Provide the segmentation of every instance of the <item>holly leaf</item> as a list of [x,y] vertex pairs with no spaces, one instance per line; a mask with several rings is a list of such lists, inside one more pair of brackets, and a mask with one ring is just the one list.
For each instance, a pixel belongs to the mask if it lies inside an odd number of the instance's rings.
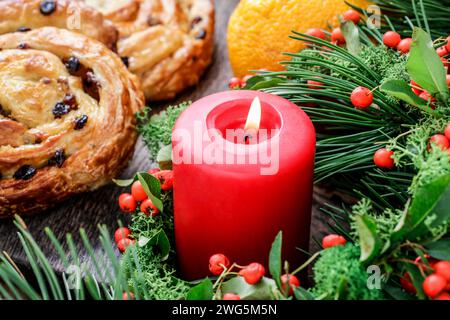
[[427,253],[432,257],[441,260],[450,261],[450,239],[441,239],[441,240],[425,245],[426,250],[427,248]]
[[346,21],[341,24],[341,29],[343,34],[346,41],[346,45],[347,49],[351,54],[355,55],[359,55],[359,54],[361,50],[361,46],[358,27],[351,21]]
[[315,300],[315,296],[307,290],[301,287],[296,287],[293,287],[294,294],[296,299],[299,300]]
[[381,91],[401,100],[411,105],[415,106],[428,113],[437,113],[429,107],[427,101],[418,97],[412,90],[409,84],[402,80],[389,80],[381,85],[380,89]]
[[223,283],[222,288],[222,293],[231,293],[238,294],[242,300],[269,300],[273,298],[273,293],[276,289],[276,284],[274,280],[265,277],[264,276],[258,284],[252,285],[247,284],[243,277],[235,277]]
[[207,278],[202,281],[202,282],[190,289],[190,290],[187,295],[187,300],[212,300],[214,294],[213,289],[213,285],[212,281],[208,278]]
[[405,291],[398,287],[386,284],[383,287],[383,289],[389,296],[395,300],[416,300],[413,296],[405,292]]
[[162,170],[171,170],[172,168],[172,144],[162,147],[158,153],[156,160],[158,162],[159,166]]
[[415,27],[413,33],[413,40],[410,51],[406,67],[408,72],[413,80],[426,90],[433,96],[439,95],[442,100],[446,101],[448,97],[449,91],[446,81],[446,71],[440,58],[433,46],[433,42],[429,34],[420,28]]
[[368,262],[374,258],[378,253],[381,247],[380,242],[377,236],[377,225],[375,220],[367,215],[355,215],[355,219],[357,232],[359,236],[359,241],[361,252],[360,261],[364,263]]
[[278,287],[281,291],[281,281],[282,259],[281,253],[282,249],[282,231],[280,231],[277,235],[272,245],[269,256],[269,270]]
[[113,179],[113,182],[117,185],[121,187],[126,187],[131,186],[136,179],[136,176],[135,178],[129,179],[122,179],[124,180],[118,179]]
[[154,205],[158,208],[161,213],[163,212],[163,203],[161,199],[161,185],[159,180],[152,175],[146,172],[142,172],[137,174],[137,178],[141,183],[143,188],[147,195]]
[[[439,225],[450,219],[450,210],[447,209],[450,207],[450,175],[445,175],[435,179],[435,180],[419,189],[416,193],[411,205],[408,210],[406,210],[395,230],[393,237],[396,240],[402,237],[407,236],[411,239],[419,237],[427,233],[430,230],[428,229]],[[428,217],[432,217],[432,221],[427,224],[425,222]]]

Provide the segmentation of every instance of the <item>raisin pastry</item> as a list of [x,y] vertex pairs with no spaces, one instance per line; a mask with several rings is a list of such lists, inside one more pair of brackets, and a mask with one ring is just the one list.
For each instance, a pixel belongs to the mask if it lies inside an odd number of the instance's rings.
[[213,50],[214,8],[212,0],[83,0],[88,4],[102,12],[106,17],[112,21],[119,31],[118,53],[128,65],[131,72],[139,76],[146,97],[150,100],[162,100],[172,98],[178,93],[187,87],[197,84],[203,72],[211,62]]
[[118,32],[111,22],[105,19],[102,14],[93,8],[80,1],[62,0],[2,0],[0,3],[0,34],[15,32],[26,32],[31,29],[40,28],[46,26],[52,26],[66,29],[84,34],[92,38],[102,42],[115,52],[118,38]]
[[120,58],[101,43],[78,33],[52,27],[46,27],[22,33],[9,33],[0,36],[0,203],[0,217],[7,217],[16,214],[28,214],[48,208],[74,194],[95,189],[109,182],[127,162],[132,153],[137,137],[134,114],[144,106],[144,97],[134,76],[126,68]]

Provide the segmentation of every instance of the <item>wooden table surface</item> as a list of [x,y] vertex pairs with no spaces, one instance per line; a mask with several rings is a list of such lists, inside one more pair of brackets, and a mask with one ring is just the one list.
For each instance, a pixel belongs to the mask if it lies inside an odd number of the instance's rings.
[[[50,242],[43,232],[45,227],[50,227],[59,239],[64,239],[66,233],[72,233],[79,250],[83,253],[81,240],[78,236],[78,229],[84,228],[94,245],[98,245],[98,224],[105,224],[112,233],[117,227],[118,219],[124,219],[118,208],[117,201],[118,195],[125,190],[112,184],[97,191],[78,196],[62,204],[50,211],[33,217],[28,217],[24,219],[29,229],[43,249],[50,261],[59,272],[64,271],[62,266],[51,247]],[[228,81],[232,74],[228,59],[226,40],[226,31],[229,17],[239,0],[215,0],[216,10],[216,23],[215,36],[216,42],[214,60],[213,64],[207,71],[199,85],[186,91],[178,99],[156,106],[159,110],[171,104],[189,100],[194,101],[204,96],[217,92],[227,90]],[[1,220],[0,225],[0,250],[8,253],[17,264],[23,267],[29,266],[17,236],[17,230],[13,224],[12,220]],[[123,178],[130,177],[137,171],[144,171],[151,167],[147,149],[141,140],[138,141],[133,158],[122,175]],[[311,235],[319,240],[327,231],[326,218],[320,212],[318,203],[325,201],[319,195],[315,194]],[[311,241],[311,251],[315,251],[318,247]]]

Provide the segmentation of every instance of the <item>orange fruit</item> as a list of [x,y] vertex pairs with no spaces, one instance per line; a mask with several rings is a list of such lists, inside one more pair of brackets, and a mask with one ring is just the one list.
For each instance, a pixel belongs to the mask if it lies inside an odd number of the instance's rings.
[[[282,52],[299,52],[304,46],[303,42],[288,38],[292,30],[305,33],[310,28],[328,29],[339,25],[339,16],[350,8],[343,0],[323,0],[319,1],[301,0],[241,0],[232,15],[229,22],[227,40],[231,65],[236,76],[241,77],[248,74],[250,70],[266,69],[275,71],[284,69],[278,62],[289,60]],[[366,8],[371,3],[365,0],[350,0],[349,2],[359,7]]]

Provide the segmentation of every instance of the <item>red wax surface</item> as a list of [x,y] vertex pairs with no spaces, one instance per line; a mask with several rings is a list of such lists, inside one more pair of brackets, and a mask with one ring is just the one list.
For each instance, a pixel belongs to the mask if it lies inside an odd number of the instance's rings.
[[[301,109],[284,98],[255,91],[228,91],[206,97],[192,104],[180,117],[175,125],[173,137],[174,157],[174,205],[176,246],[182,276],[188,280],[199,279],[209,275],[208,262],[211,255],[222,252],[233,262],[244,265],[254,262],[259,262],[267,266],[269,253],[273,240],[279,231],[283,230],[283,260],[289,260],[292,271],[302,260],[302,255],[296,247],[308,250],[310,226],[314,161],[315,151],[315,132],[311,121]],[[261,168],[268,168],[269,164],[260,162],[239,164],[205,163],[202,159],[202,153],[211,143],[212,135],[207,133],[208,129],[216,128],[220,133],[214,139],[223,139],[226,129],[243,128],[251,104],[256,95],[260,98],[262,106],[261,128],[270,129],[279,129],[279,133],[273,134],[255,144],[247,145],[239,144],[247,157],[268,144],[271,151],[279,149],[278,170],[273,175],[261,175]],[[217,153],[233,158],[239,151],[234,150],[236,143],[227,140],[224,147],[215,147]],[[186,140],[180,141],[178,131],[193,137],[200,131],[206,138],[199,146]],[[191,163],[179,163],[182,156],[192,154]]]

